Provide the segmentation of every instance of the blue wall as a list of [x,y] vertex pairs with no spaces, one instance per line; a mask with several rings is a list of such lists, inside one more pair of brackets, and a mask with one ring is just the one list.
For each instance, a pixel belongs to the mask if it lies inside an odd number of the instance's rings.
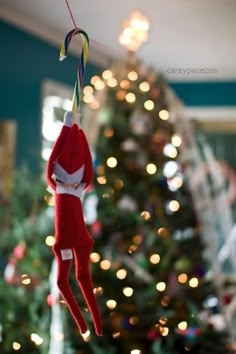
[[180,82],[170,83],[171,87],[173,88],[180,99],[184,102],[186,106],[236,106],[236,82]]
[[[73,87],[78,65],[78,57],[71,55],[63,62],[59,62],[59,49],[29,34],[11,26],[3,22],[0,22],[0,40],[1,44],[0,65],[0,76],[1,80],[0,91],[0,119],[13,119],[17,121],[17,142],[16,161],[18,166],[27,161],[31,170],[37,171],[39,167],[40,150],[41,142],[41,87],[43,79],[51,79]],[[91,77],[101,69],[90,63],[87,66],[84,81],[86,85]]]
[[[78,63],[78,58],[70,54],[65,62],[59,62],[59,49],[27,33],[5,23],[0,21],[0,32],[1,54],[0,76],[1,80],[0,91],[0,119],[6,118],[15,119],[18,123],[16,161],[18,167],[26,160],[31,170],[37,171],[39,166],[41,139],[41,87],[43,79],[51,79],[61,83],[73,86]],[[208,82],[197,83],[181,82],[179,83],[171,83],[171,85],[186,106],[229,106],[236,105],[236,82]],[[86,69],[84,83],[87,84],[93,75],[100,72],[101,68],[89,63]]]

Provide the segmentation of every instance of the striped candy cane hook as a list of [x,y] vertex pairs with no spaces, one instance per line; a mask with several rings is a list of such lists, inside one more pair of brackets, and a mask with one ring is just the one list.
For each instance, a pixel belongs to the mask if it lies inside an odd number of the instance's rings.
[[79,33],[82,38],[82,52],[80,58],[77,74],[77,78],[75,82],[72,103],[72,110],[74,114],[75,119],[78,112],[80,103],[80,94],[82,90],[83,79],[88,55],[89,39],[87,34],[84,30],[80,28],[76,28],[76,29],[71,30],[66,36],[64,41],[63,42],[61,47],[60,56],[59,60],[62,61],[67,57],[68,48],[71,41],[72,37]]

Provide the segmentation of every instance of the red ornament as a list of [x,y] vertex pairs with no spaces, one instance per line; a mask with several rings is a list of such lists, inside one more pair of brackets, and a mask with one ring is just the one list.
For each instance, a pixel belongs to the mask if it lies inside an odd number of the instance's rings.
[[25,250],[26,248],[24,243],[19,243],[14,249],[13,253],[17,260],[18,259],[20,260],[24,258]]
[[98,220],[96,220],[90,227],[91,232],[94,237],[98,237],[100,235],[102,228],[101,222]]
[[48,306],[52,307],[53,306],[56,304],[57,300],[58,299],[54,296],[56,295],[50,294],[47,296],[47,302]]
[[230,295],[225,295],[222,300],[224,305],[229,305],[230,304],[232,300],[232,296]]

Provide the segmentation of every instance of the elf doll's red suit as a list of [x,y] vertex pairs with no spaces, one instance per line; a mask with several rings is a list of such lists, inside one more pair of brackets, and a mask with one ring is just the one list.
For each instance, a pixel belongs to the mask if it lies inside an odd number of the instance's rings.
[[79,328],[81,333],[87,332],[87,326],[85,321],[74,297],[68,282],[68,278],[73,256],[75,260],[76,274],[76,278],[91,314],[94,322],[95,330],[97,335],[102,335],[102,325],[101,316],[93,290],[93,287],[89,271],[89,258],[94,241],[90,236],[85,225],[80,197],[84,188],[88,186],[92,180],[93,176],[93,168],[90,150],[84,133],[76,123],[72,124],[73,116],[73,112],[66,112],[64,120],[64,124],[57,140],[54,145],[52,152],[47,165],[46,175],[47,181],[54,190],[56,202],[55,207],[55,243],[53,247],[58,266],[58,271],[57,284],[62,295],[69,308],[72,315]]

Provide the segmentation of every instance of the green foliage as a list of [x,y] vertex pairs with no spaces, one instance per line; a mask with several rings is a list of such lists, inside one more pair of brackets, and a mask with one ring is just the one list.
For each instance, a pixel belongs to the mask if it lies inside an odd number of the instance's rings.
[[[9,200],[4,202],[0,207],[0,244],[1,266],[0,270],[2,275],[0,281],[0,321],[2,328],[3,343],[0,343],[1,353],[13,353],[13,342],[20,343],[21,346],[18,352],[35,354],[40,353],[47,353],[49,322],[50,324],[50,310],[47,304],[46,300],[48,292],[48,276],[52,259],[51,251],[44,243],[46,235],[53,232],[53,222],[47,215],[46,211],[47,205],[43,198],[45,191],[45,184],[38,179],[30,175],[27,169],[23,169],[16,173],[14,183],[13,190]],[[10,283],[7,283],[3,276],[4,272],[9,261],[15,262],[15,272]],[[31,340],[31,333],[35,333],[44,338],[44,343],[39,347],[34,344]],[[26,285],[22,284],[22,274],[27,274],[30,279],[30,284]],[[22,256],[15,256],[14,251],[18,245],[24,250]]]

